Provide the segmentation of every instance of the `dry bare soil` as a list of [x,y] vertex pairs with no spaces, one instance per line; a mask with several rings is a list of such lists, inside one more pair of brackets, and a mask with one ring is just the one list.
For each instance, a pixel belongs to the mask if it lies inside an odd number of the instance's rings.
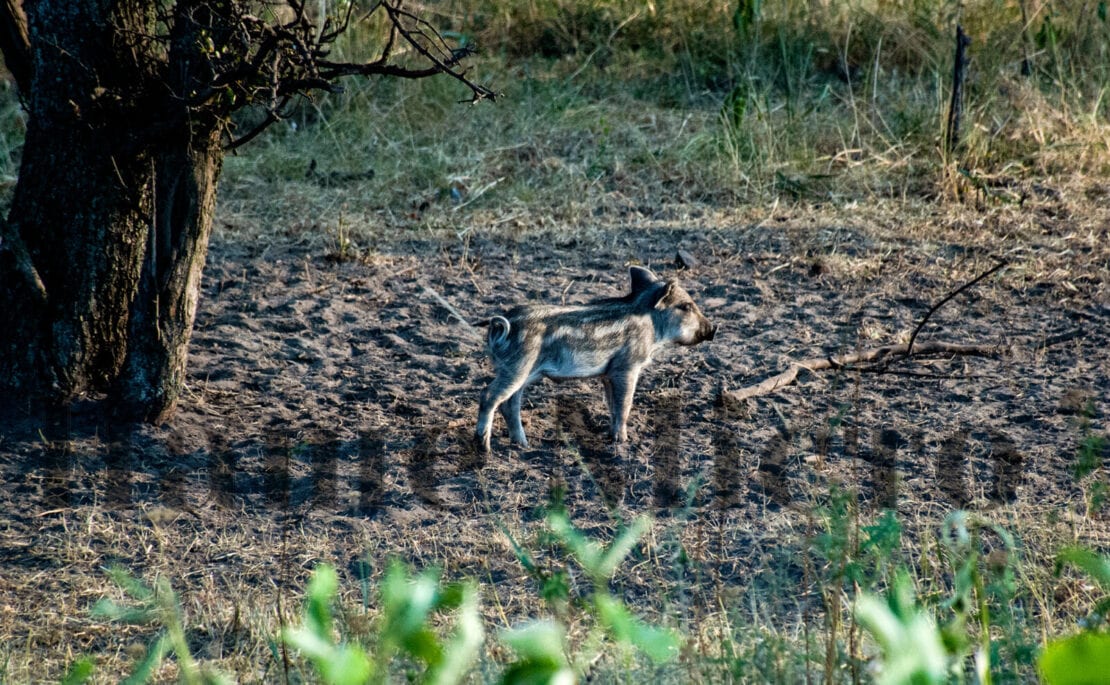
[[[789,629],[821,606],[804,570],[804,537],[814,531],[813,509],[836,483],[857,493],[862,518],[893,507],[906,525],[910,564],[920,561],[946,512],[965,507],[1016,531],[1028,556],[1047,559],[1057,541],[1074,540],[1106,551],[1110,537],[1104,516],[1085,512],[1084,489],[1071,472],[1080,443],[1089,435],[1105,435],[1110,396],[1110,189],[1096,184],[1066,191],[1032,187],[1023,206],[900,205],[733,208],[686,205],[639,206],[616,199],[569,226],[530,218],[474,217],[462,232],[394,226],[371,249],[345,255],[320,242],[224,233],[212,245],[191,351],[187,393],[172,424],[132,428],[110,425],[92,403],[50,420],[15,413],[0,434],[0,634],[11,682],[57,678],[76,654],[96,654],[107,680],[126,669],[153,628],[110,626],[87,611],[100,596],[120,596],[101,569],[119,564],[146,580],[165,574],[181,594],[197,653],[245,681],[277,677],[263,637],[295,613],[306,577],[319,561],[337,564],[350,605],[363,604],[361,577],[377,578],[390,556],[483,582],[483,605],[492,628],[544,613],[531,580],[514,554],[509,535],[550,565],[557,559],[540,536],[543,506],[558,492],[577,526],[606,540],[622,519],[653,514],[654,530],[614,584],[639,611],[695,629],[733,611]],[[491,375],[478,334],[454,318],[437,296],[474,320],[524,301],[579,302],[624,292],[629,263],[645,263],[665,277],[678,276],[720,330],[714,342],[661,354],[641,379],[626,447],[614,449],[605,442],[607,418],[598,381],[544,382],[527,391],[524,412],[531,448],[510,448],[501,418],[495,423],[494,452],[488,459],[469,450],[478,394]],[[785,369],[791,361],[904,341],[934,303],[993,264],[998,257],[1010,265],[938,309],[917,339],[996,345],[990,356],[933,357],[863,372],[848,369],[800,375],[797,384],[743,403],[721,400],[721,390],[740,388]],[[1038,607],[1050,628],[1067,598]],[[700,262],[679,272],[673,264],[679,248]]]

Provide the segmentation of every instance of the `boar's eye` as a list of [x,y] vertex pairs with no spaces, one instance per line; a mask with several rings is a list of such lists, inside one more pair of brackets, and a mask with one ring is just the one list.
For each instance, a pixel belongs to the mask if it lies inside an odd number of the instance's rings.
[[684,312],[688,312],[692,310],[692,305],[689,303],[682,303],[677,306],[677,309]]

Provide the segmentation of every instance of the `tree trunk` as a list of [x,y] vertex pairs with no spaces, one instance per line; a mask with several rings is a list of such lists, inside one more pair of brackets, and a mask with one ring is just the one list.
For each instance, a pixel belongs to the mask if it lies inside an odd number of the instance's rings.
[[189,110],[187,93],[207,61],[196,54],[204,49],[197,37],[205,27],[193,3],[182,3],[190,15],[174,22],[169,49],[149,39],[156,31],[153,3],[142,1],[64,3],[47,0],[26,0],[32,73],[29,92],[24,94],[29,116],[20,174],[8,220],[0,231],[0,395],[62,404],[82,395],[109,396],[127,418],[159,421],[171,414],[183,382],[185,358],[209,234],[222,153],[219,136],[225,121],[218,116]]
[[185,377],[187,349],[195,316],[201,278],[211,227],[222,157],[218,130],[198,124],[193,138],[177,141],[160,151],[155,170],[154,186],[156,190],[153,226],[147,238],[138,289],[131,307],[127,356],[116,389],[120,409],[125,416],[157,423],[173,414]]
[[[316,90],[334,90],[333,80],[351,75],[423,78],[444,72],[467,86],[476,100],[496,98],[496,93],[467,79],[456,67],[468,49],[451,50],[430,24],[389,2],[375,3],[371,11],[383,10],[390,25],[390,37],[377,59],[363,63],[331,61],[328,52],[353,18],[354,3],[337,17],[323,11],[314,19],[301,2],[288,1],[293,12],[282,22],[269,23],[250,13],[254,4],[233,0],[0,0],[0,51],[17,82],[29,116],[19,178],[8,221],[0,221],[0,406],[12,402],[65,404],[82,395],[111,399],[119,417],[161,422],[173,412],[184,382],[186,355],[195,313],[230,113],[248,105],[265,105],[269,114],[261,125],[228,143],[231,147],[248,141],[279,118],[292,98]],[[395,42],[406,45],[428,65],[413,69],[392,60]]]

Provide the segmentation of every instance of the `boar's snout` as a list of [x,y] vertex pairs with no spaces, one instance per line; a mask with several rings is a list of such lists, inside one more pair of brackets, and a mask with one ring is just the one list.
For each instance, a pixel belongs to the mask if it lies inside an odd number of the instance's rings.
[[710,323],[708,319],[702,318],[697,337],[698,342],[710,341],[714,339],[718,329],[718,325]]

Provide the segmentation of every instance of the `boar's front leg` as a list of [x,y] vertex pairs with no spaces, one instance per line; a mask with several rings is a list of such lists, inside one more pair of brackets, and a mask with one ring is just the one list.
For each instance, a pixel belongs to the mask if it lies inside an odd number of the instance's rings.
[[618,443],[627,442],[627,424],[641,367],[629,367],[606,376],[606,395],[610,405],[612,437],[613,441]]

